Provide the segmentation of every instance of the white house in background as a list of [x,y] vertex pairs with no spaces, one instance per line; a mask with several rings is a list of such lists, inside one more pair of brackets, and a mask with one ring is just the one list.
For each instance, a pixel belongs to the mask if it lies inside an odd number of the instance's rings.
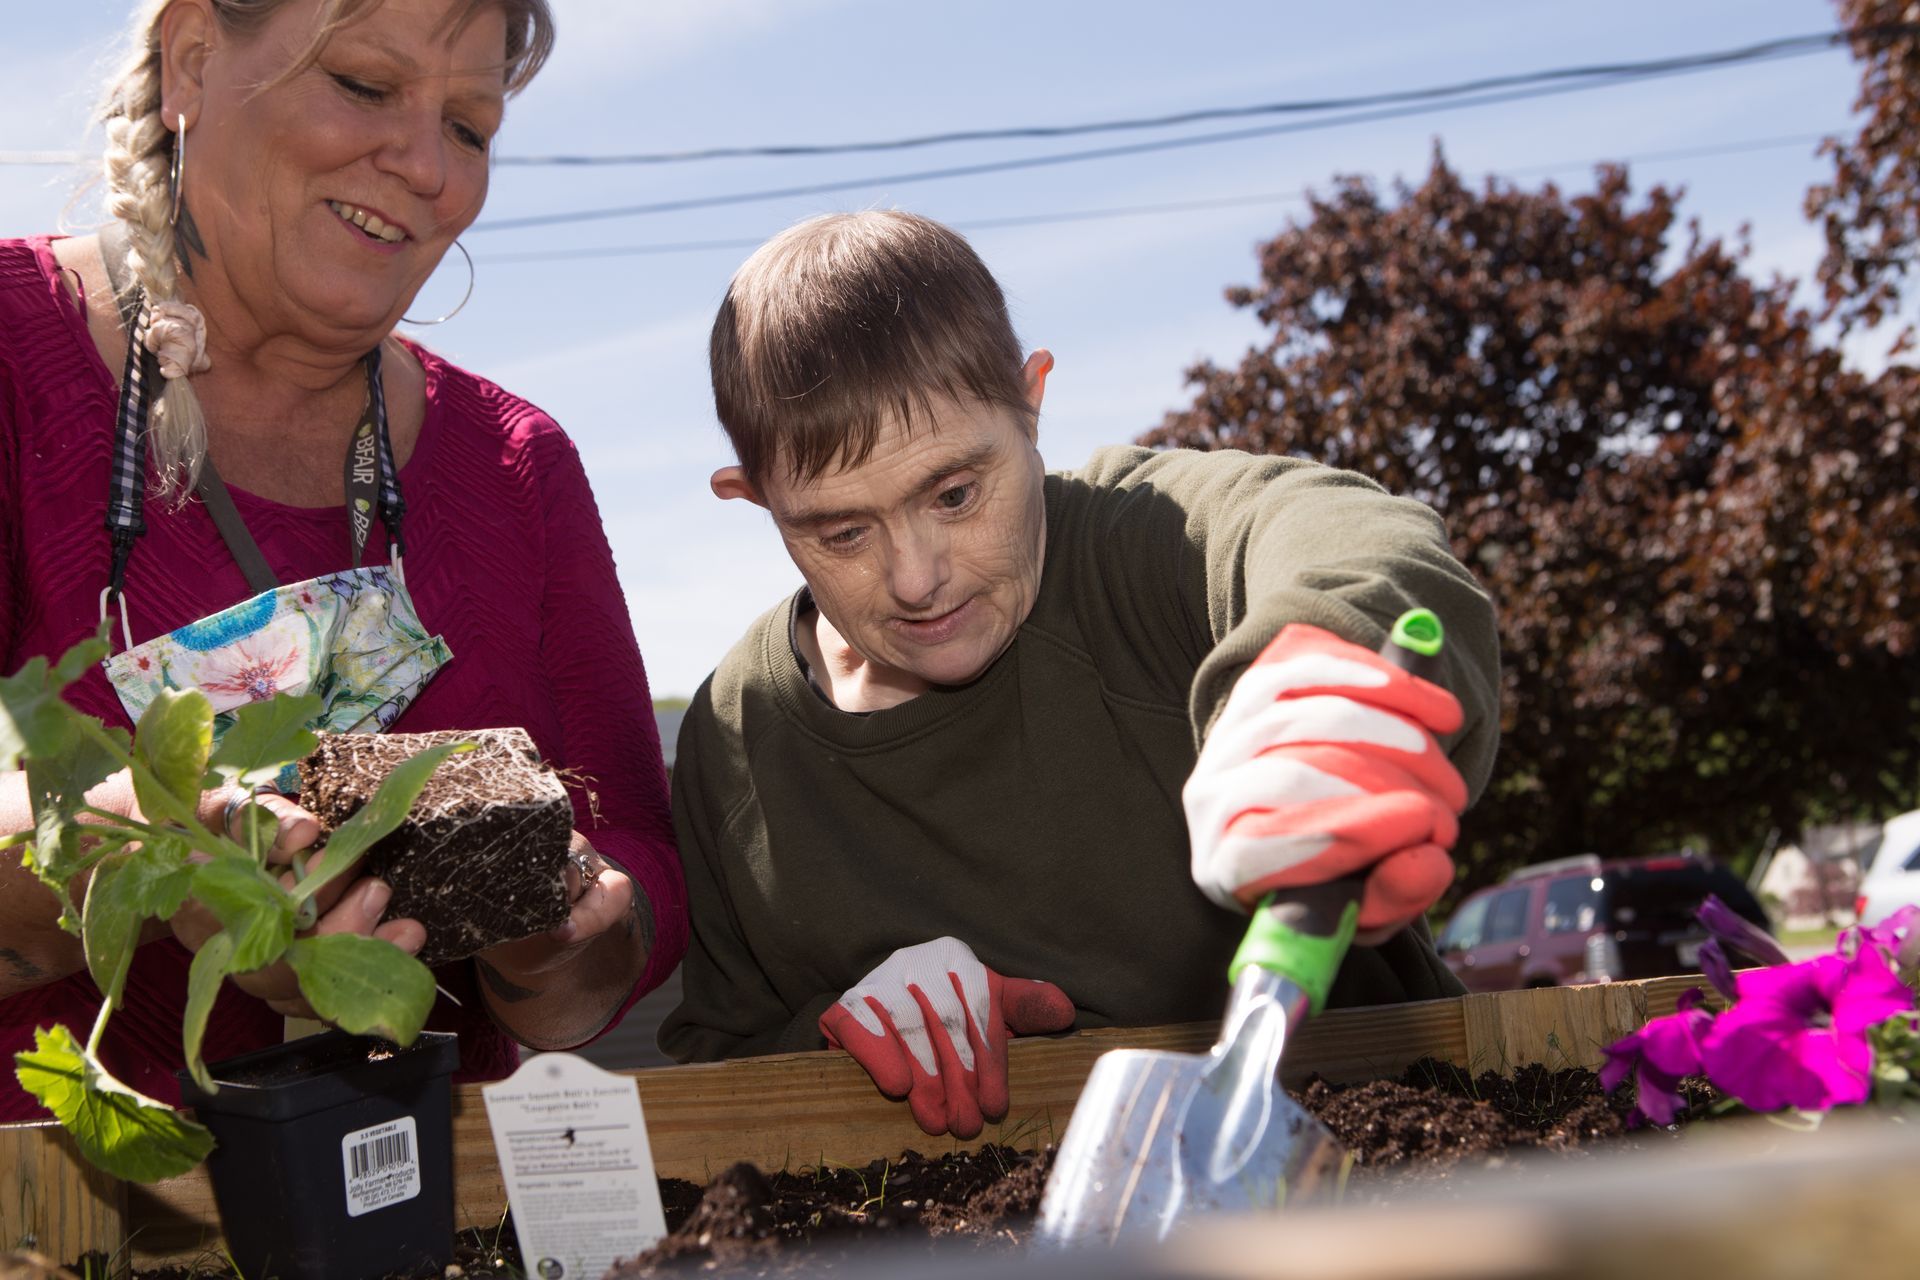
[[1861,879],[1881,840],[1881,825],[1874,822],[1808,828],[1797,844],[1779,846],[1760,869],[1756,891],[1775,918],[1776,930],[1796,930],[1848,925],[1854,922],[1853,906]]

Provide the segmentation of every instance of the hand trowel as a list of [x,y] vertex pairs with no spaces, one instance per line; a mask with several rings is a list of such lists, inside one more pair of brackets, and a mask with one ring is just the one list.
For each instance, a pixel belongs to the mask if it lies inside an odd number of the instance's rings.
[[[1059,1244],[1162,1238],[1183,1218],[1210,1212],[1272,1210],[1321,1194],[1337,1180],[1343,1152],[1325,1128],[1287,1095],[1279,1083],[1278,1068],[1291,1033],[1321,1008],[1354,936],[1363,881],[1353,879],[1272,894],[1258,907],[1228,973],[1233,989],[1220,1040],[1207,1055],[1145,1050],[1112,1050],[1097,1060],[1061,1142],[1043,1200],[1039,1224],[1041,1240]],[[1438,618],[1424,609],[1402,615],[1381,651],[1389,660],[1423,678],[1436,679],[1443,636]]]

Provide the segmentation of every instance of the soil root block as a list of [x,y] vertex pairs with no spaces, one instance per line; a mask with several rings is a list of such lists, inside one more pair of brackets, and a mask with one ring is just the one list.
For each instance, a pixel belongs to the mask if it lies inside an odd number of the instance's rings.
[[448,742],[472,742],[476,749],[450,757],[437,768],[401,826],[372,847],[360,868],[361,874],[379,876],[393,887],[388,916],[419,919],[428,937],[419,959],[431,967],[463,959],[494,945],[523,938],[559,926],[570,914],[565,873],[574,814],[566,789],[522,729],[414,734],[328,734],[299,766],[301,802],[331,832],[365,805],[393,768],[425,748]]

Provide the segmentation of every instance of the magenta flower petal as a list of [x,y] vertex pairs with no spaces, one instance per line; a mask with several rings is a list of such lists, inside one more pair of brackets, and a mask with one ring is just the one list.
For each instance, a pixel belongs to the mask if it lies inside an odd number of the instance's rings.
[[1910,970],[1920,963],[1920,906],[1906,905],[1875,926],[1850,930],[1843,934],[1843,948],[1850,935],[1858,950],[1871,945],[1885,951],[1898,970]]
[[1727,949],[1742,954],[1763,965],[1782,965],[1788,963],[1788,957],[1771,935],[1729,907],[1715,895],[1709,894],[1696,911],[1697,920]]
[[1700,1073],[1703,1069],[1701,1042],[1713,1021],[1712,1015],[1703,1009],[1694,1008],[1651,1020],[1642,1031],[1642,1053],[1644,1063],[1664,1076],[1677,1081],[1681,1077]]
[[1843,983],[1832,997],[1832,1018],[1835,1031],[1843,1033],[1862,1032],[1915,1007],[1915,992],[1899,979],[1886,953],[1877,946],[1863,947],[1847,965]]
[[1628,1123],[1641,1119],[1669,1125],[1685,1101],[1677,1086],[1683,1077],[1702,1073],[1701,1045],[1714,1017],[1699,1005],[1702,996],[1696,988],[1682,996],[1676,1013],[1649,1021],[1643,1028],[1604,1048],[1607,1060],[1600,1071],[1601,1086],[1610,1092],[1632,1075],[1636,1085],[1636,1104]]
[[1707,1043],[1707,1072],[1714,1085],[1755,1111],[1773,1111],[1788,1108],[1819,1111],[1866,1101],[1871,1093],[1872,1050],[1864,1039],[1799,1029],[1793,1024],[1723,1019]]
[[1710,938],[1699,947],[1698,962],[1701,971],[1717,991],[1730,1002],[1738,996],[1732,966],[1718,938]]
[[1754,1110],[1767,1111],[1788,1107],[1816,1110],[1865,1101],[1871,1091],[1872,1052],[1866,1030],[1913,1007],[1915,995],[1897,980],[1880,949],[1866,946],[1851,960],[1833,954],[1798,963],[1736,974],[1739,1000],[1716,1020],[1700,1045],[1705,1071],[1714,1084]]

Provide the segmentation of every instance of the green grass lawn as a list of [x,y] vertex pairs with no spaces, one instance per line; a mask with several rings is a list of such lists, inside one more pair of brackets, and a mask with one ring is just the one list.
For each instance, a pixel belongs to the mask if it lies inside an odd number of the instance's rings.
[[1833,927],[1785,931],[1776,935],[1778,940],[1784,946],[1829,948],[1835,943],[1840,929]]

